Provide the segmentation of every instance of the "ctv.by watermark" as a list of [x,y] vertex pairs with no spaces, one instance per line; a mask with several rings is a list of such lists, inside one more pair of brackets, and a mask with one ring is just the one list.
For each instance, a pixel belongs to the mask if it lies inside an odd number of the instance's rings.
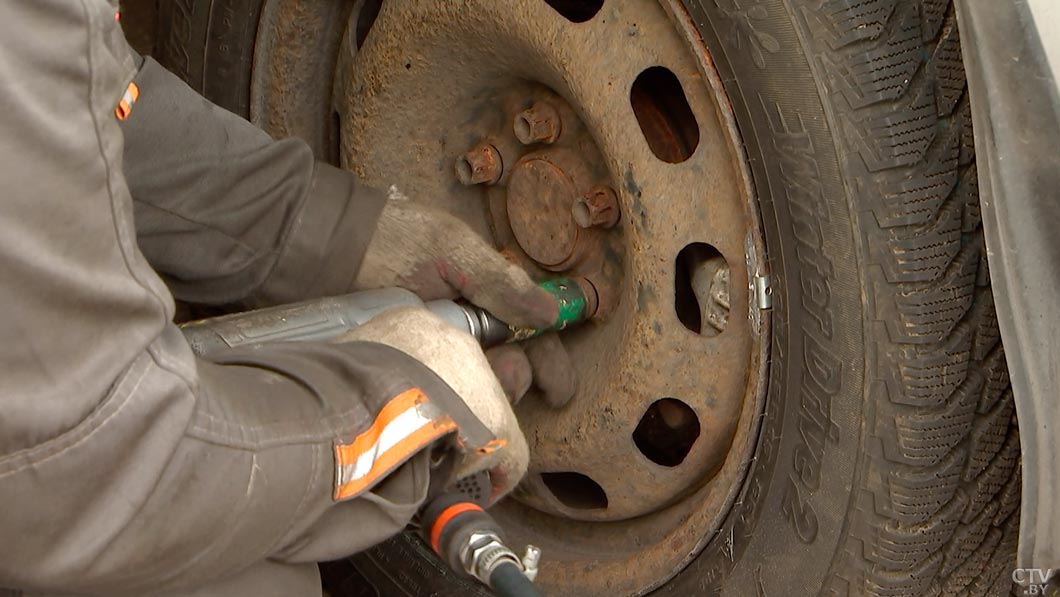
[[1036,595],[1047,596],[1060,595],[1058,584],[1060,569],[1024,568],[1015,568],[1012,573],[1011,578],[1016,587],[1016,594],[1023,595]]

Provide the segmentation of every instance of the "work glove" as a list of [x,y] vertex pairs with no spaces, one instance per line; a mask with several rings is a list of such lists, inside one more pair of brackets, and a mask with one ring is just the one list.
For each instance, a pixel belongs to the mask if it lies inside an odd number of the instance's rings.
[[[399,286],[412,291],[425,300],[463,297],[508,323],[520,327],[546,327],[558,318],[558,306],[553,296],[538,286],[522,269],[508,261],[465,223],[450,214],[413,202],[392,187],[389,199],[382,212],[354,283],[357,290]],[[518,401],[532,384],[537,386],[547,404],[556,408],[567,403],[576,391],[576,380],[566,352],[556,333],[550,333],[525,343],[524,347],[508,345],[488,350],[488,358],[504,390],[513,402]]]
[[441,378],[467,406],[472,413],[500,442],[500,448],[485,454],[472,450],[461,455],[454,468],[455,481],[484,470],[489,470],[493,489],[491,501],[496,501],[511,491],[526,474],[529,456],[527,444],[507,398],[484,353],[473,338],[425,309],[409,307],[386,311],[340,337],[337,342],[365,341],[383,344],[401,351],[423,364]]

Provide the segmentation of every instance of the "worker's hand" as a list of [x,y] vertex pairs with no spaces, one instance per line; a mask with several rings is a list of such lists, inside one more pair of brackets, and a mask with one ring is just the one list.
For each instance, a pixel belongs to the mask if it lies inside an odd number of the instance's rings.
[[569,356],[557,333],[550,332],[538,337],[525,341],[520,344],[506,344],[487,350],[486,355],[505,392],[513,404],[517,403],[529,390],[532,385],[537,387],[545,403],[554,408],[562,407],[572,398],[577,388],[576,380]]
[[550,294],[537,286],[524,271],[506,259],[462,221],[447,213],[413,202],[396,192],[392,192],[370,241],[355,282],[357,290],[398,286],[411,290],[425,300],[462,296],[508,323],[521,327],[544,327],[554,322],[558,316],[558,305]]
[[[558,316],[558,305],[553,296],[539,287],[522,269],[511,263],[462,221],[452,215],[414,202],[392,189],[390,198],[381,215],[355,281],[356,290],[398,286],[411,290],[425,300],[462,296],[508,323],[521,327],[542,327],[552,324]],[[533,383],[540,389],[547,404],[558,407],[567,403],[576,391],[576,380],[567,354],[555,333],[526,342],[525,348],[506,346],[490,350],[488,354],[503,387],[513,402],[519,400]]]
[[462,399],[469,409],[504,445],[490,454],[466,453],[455,469],[457,479],[489,469],[493,488],[493,500],[498,499],[512,490],[526,473],[529,458],[527,444],[503,389],[493,373],[485,355],[473,338],[423,308],[403,308],[387,311],[340,337],[337,342],[362,341],[375,342],[393,347],[407,354],[433,371]]

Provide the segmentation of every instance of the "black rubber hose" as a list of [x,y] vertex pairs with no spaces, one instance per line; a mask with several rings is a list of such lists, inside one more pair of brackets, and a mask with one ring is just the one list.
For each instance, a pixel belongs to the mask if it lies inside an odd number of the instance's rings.
[[539,591],[517,566],[511,563],[506,562],[499,565],[490,575],[489,583],[497,597],[543,597]]

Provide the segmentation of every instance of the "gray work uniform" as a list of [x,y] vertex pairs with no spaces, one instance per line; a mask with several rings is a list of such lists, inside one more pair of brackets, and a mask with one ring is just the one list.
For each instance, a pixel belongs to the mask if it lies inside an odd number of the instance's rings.
[[[0,3],[0,450],[0,585],[37,593],[284,595],[320,594],[315,562],[345,556],[402,530],[426,495],[429,473],[426,445],[437,445],[448,426],[383,467],[353,471],[337,449],[380,427],[383,408],[418,387],[416,413],[435,423],[445,417],[424,405],[437,398],[456,399],[435,375],[403,353],[376,344],[288,344],[233,350],[206,361],[195,359],[172,320],[175,297],[207,303],[269,304],[348,290],[382,205],[382,196],[359,187],[351,174],[314,162],[309,148],[297,140],[274,142],[249,124],[210,105],[148,59],[139,73],[116,20],[117,0],[6,0]],[[140,94],[122,125],[116,111],[135,74]]]

